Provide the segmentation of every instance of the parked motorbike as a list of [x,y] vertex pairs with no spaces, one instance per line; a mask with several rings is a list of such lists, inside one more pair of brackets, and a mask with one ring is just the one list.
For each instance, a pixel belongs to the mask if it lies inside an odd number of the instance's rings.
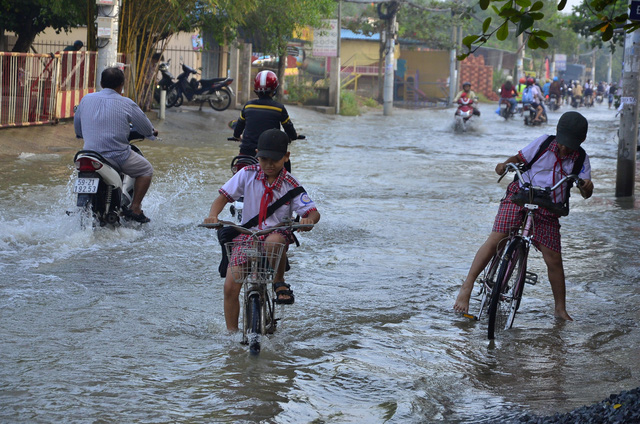
[[181,105],[185,96],[188,101],[200,101],[200,111],[204,102],[207,101],[214,110],[221,111],[225,110],[229,107],[233,93],[229,85],[233,82],[233,78],[218,78],[197,80],[195,77],[188,80],[190,75],[197,75],[197,71],[189,66],[182,64],[182,68],[183,72],[177,77],[177,82],[171,85],[167,93],[166,104],[177,107]]
[[473,105],[474,99],[467,97],[466,93],[463,93],[457,102],[458,106],[454,116],[455,122],[455,126],[454,128],[456,132],[462,131],[466,132],[468,128],[470,118],[473,116]]
[[[170,58],[167,62],[160,63],[158,69],[161,72],[162,78],[158,81],[154,90],[154,99],[159,105],[160,101],[160,94],[162,90],[169,91],[170,87],[174,84],[174,79],[173,75],[169,72],[169,67],[171,60]],[[165,105],[167,108],[172,107],[172,104],[169,104],[168,100],[168,96],[166,96],[165,101]]]
[[[91,150],[80,150],[75,154],[74,161],[78,176],[74,182],[73,192],[77,194],[77,205],[83,214],[83,218],[88,215],[101,227],[108,225],[117,226],[125,216],[133,198],[134,185],[135,179],[119,172],[99,153]],[[132,129],[129,139],[131,143],[142,140],[144,136]],[[142,155],[140,150],[136,145],[131,144],[132,151]],[[87,224],[82,220],[83,227]]]

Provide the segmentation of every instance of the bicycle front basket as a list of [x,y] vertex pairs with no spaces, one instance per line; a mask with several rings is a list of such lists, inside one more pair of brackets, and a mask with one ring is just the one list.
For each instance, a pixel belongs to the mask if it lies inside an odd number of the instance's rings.
[[244,240],[233,242],[225,243],[225,247],[229,260],[229,270],[232,271],[232,277],[236,283],[244,283],[248,281],[260,283],[267,283],[272,281],[274,272],[278,268],[281,259],[286,248],[286,244],[251,240]]

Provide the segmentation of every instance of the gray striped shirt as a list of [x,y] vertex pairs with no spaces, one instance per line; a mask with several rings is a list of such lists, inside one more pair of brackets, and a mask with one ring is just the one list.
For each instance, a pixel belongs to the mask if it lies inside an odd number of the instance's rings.
[[75,113],[74,122],[74,128],[77,136],[84,139],[84,149],[96,151],[108,159],[114,161],[119,167],[127,160],[131,152],[128,138],[130,131],[130,123],[140,133],[149,138],[153,138],[153,125],[144,113],[134,101],[121,95],[112,89],[107,88],[98,92],[89,94],[83,97]]

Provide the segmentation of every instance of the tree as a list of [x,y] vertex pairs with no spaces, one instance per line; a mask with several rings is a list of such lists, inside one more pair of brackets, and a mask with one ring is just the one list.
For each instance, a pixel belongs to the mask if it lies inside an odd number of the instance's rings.
[[278,63],[278,78],[282,79],[284,72],[287,44],[292,37],[296,29],[303,28],[307,26],[320,27],[322,23],[322,19],[337,16],[336,10],[337,4],[334,0],[258,0],[256,9],[246,15],[241,30],[243,38],[251,40],[260,51],[277,55],[280,59]]
[[36,36],[48,28],[53,28],[56,32],[67,31],[72,27],[85,23],[85,17],[83,13],[85,9],[85,0],[69,0],[65,1],[59,0],[0,0],[0,35],[4,35],[4,31],[16,32],[17,40],[12,50],[14,52],[28,52]]
[[[491,27],[494,15],[486,18],[480,34],[469,35],[463,39],[463,44],[467,47],[468,52],[459,56],[462,60],[494,36],[500,40],[505,40],[510,36],[509,27],[514,27],[516,37],[522,34],[525,38],[527,47],[534,50],[540,48],[546,50],[549,46],[548,38],[553,37],[553,32],[543,30],[536,26],[545,19],[545,14],[541,11],[545,5],[544,1],[520,0],[478,0],[478,4],[482,10],[487,10],[490,6],[493,13],[497,18],[496,26]],[[628,16],[626,9],[622,11],[615,7],[618,0],[585,0],[583,4],[586,4],[590,14],[596,18],[598,23],[590,27],[589,31],[597,35],[605,42],[611,40],[615,34],[615,30],[619,28],[626,32],[632,32],[640,28],[640,22],[626,23]],[[559,0],[557,4],[557,11],[563,11],[568,0]]]

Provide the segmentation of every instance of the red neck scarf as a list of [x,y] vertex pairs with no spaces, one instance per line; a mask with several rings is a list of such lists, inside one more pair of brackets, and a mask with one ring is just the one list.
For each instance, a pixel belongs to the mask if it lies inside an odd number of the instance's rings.
[[267,209],[269,205],[273,199],[273,187],[268,185],[266,178],[262,182],[265,189],[260,202],[259,216],[258,220],[259,224],[259,229],[262,229],[262,224],[266,221],[267,217]]

